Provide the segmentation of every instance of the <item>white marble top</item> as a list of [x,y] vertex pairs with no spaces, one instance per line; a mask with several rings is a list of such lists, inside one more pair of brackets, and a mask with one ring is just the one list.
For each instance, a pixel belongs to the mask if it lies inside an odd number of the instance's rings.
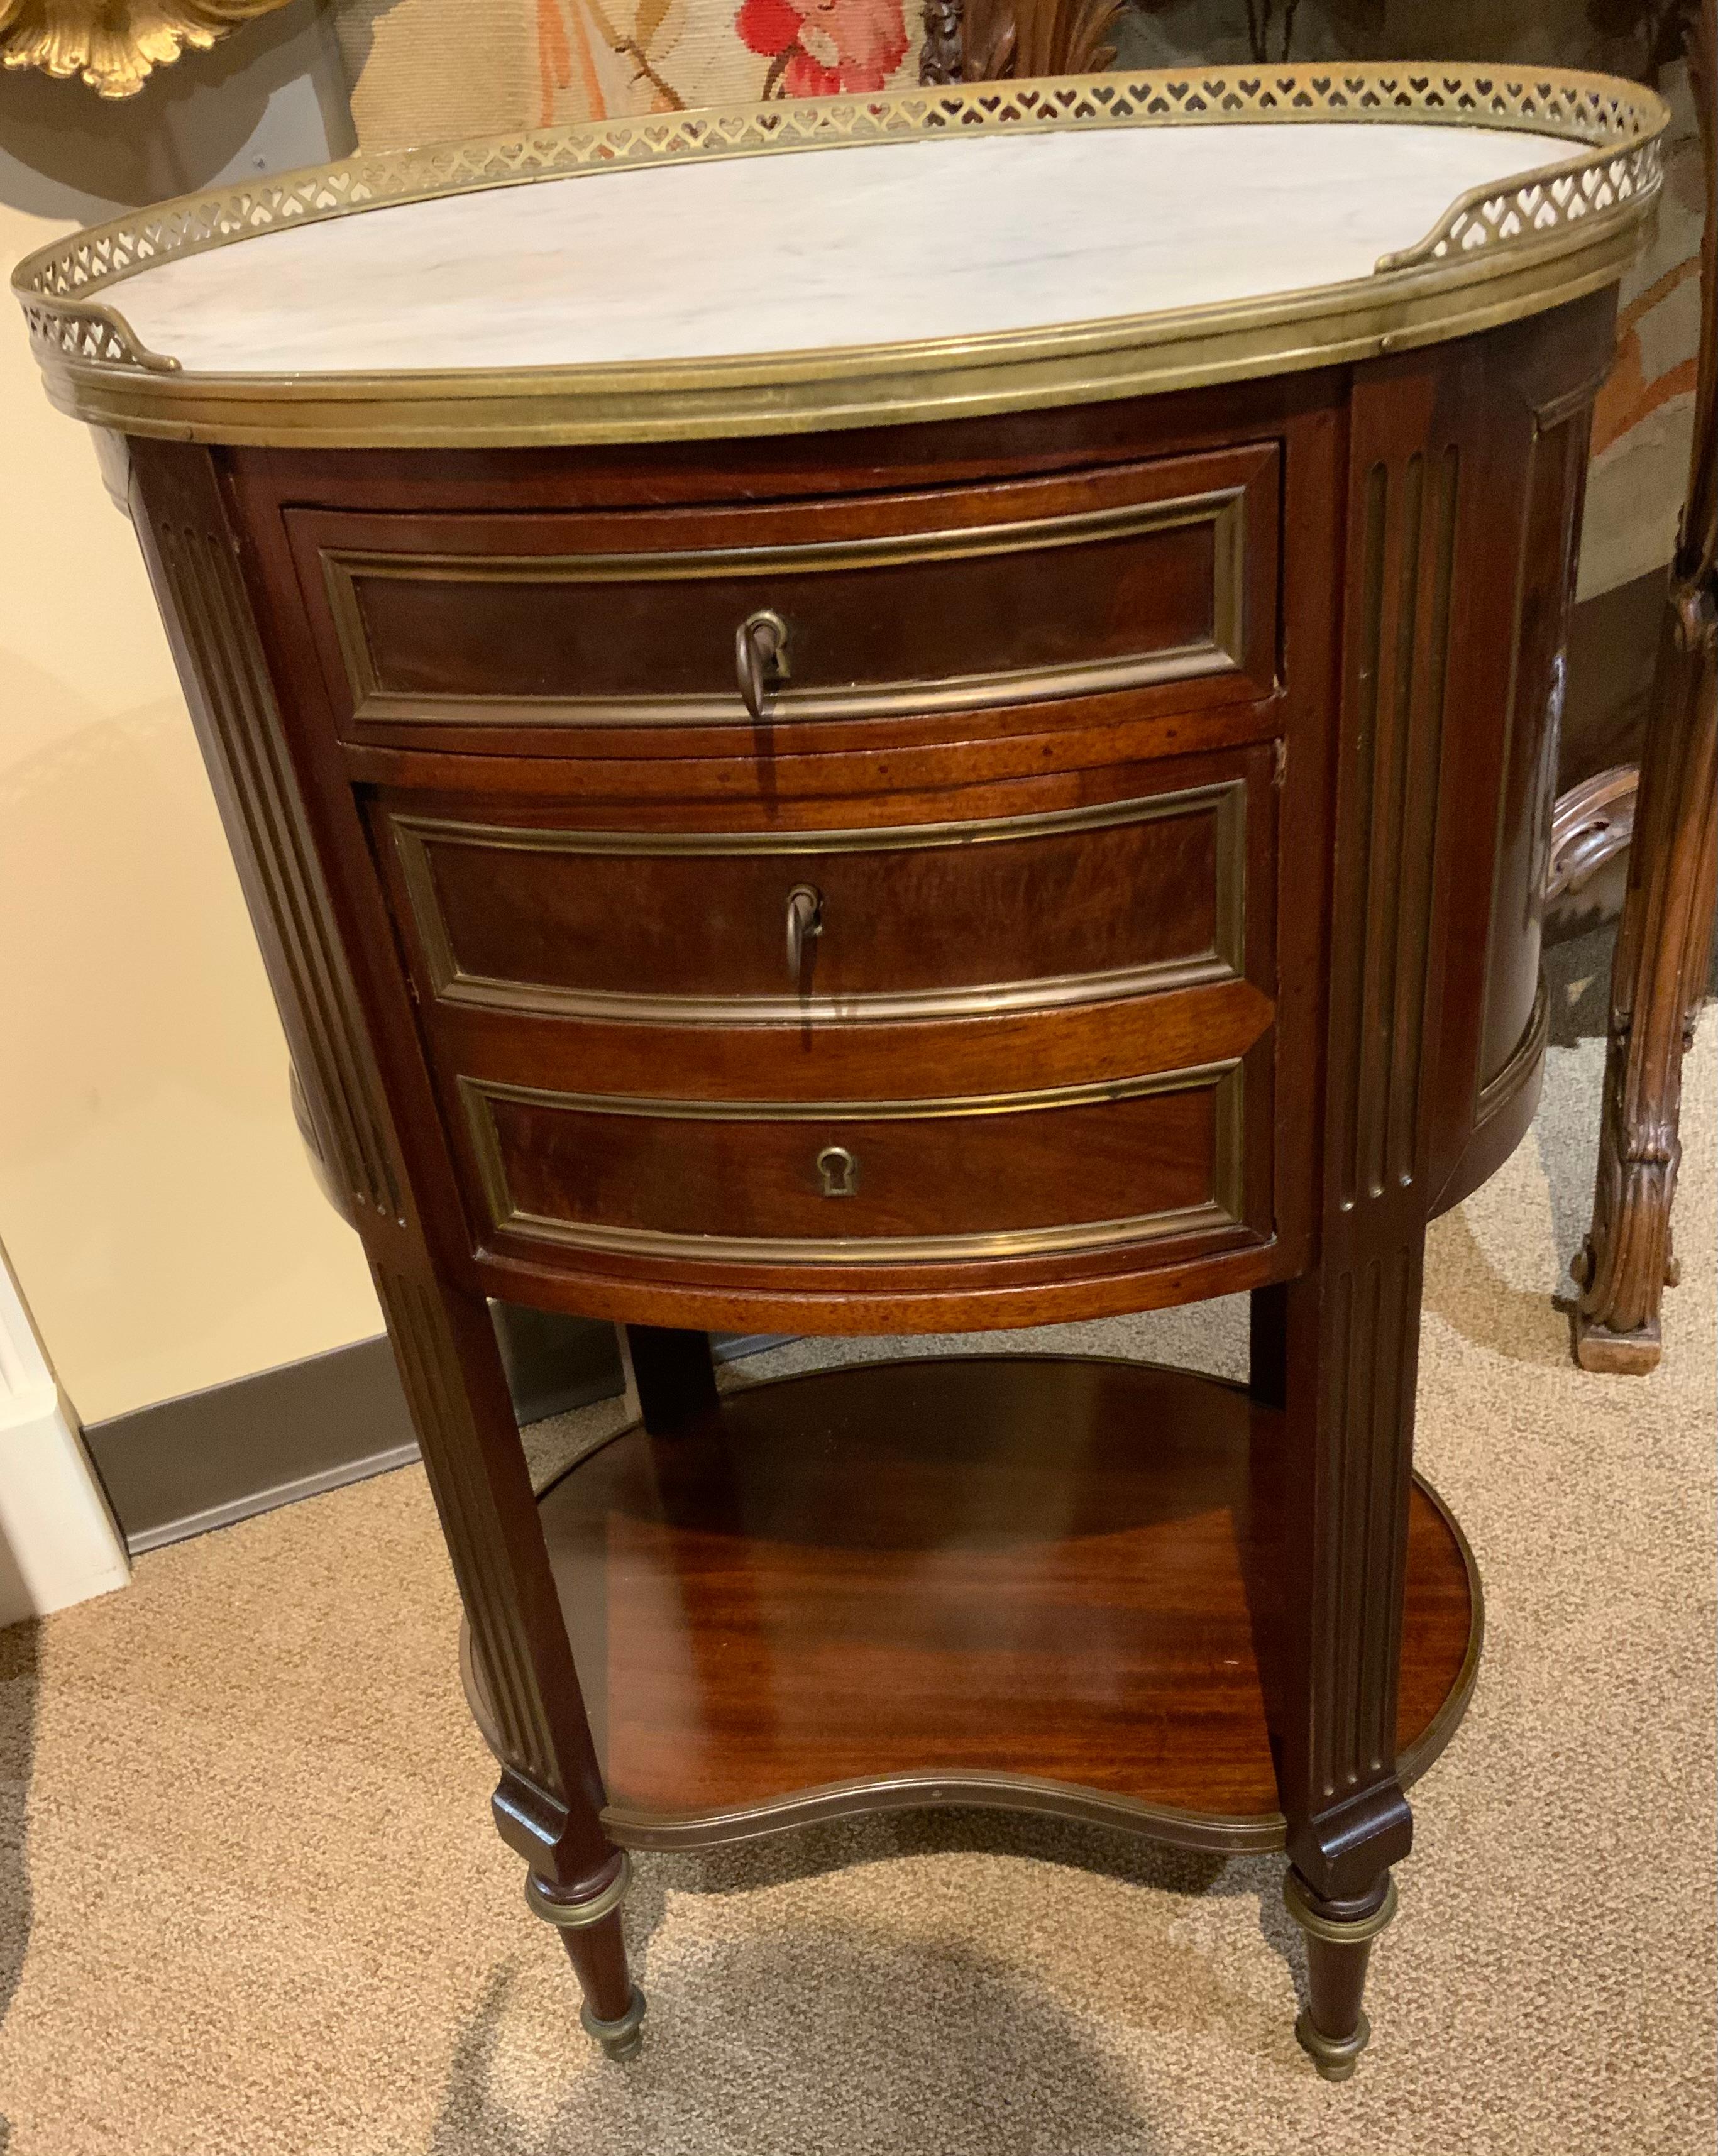
[[633,167],[380,208],[160,263],[103,294],[147,346],[195,371],[244,373],[388,372],[704,358],[970,336],[1258,298],[1367,277],[1382,254],[1413,245],[1466,189],[1567,158],[1576,146],[1546,136],[1471,126],[1311,123],[1126,128],[911,141]]

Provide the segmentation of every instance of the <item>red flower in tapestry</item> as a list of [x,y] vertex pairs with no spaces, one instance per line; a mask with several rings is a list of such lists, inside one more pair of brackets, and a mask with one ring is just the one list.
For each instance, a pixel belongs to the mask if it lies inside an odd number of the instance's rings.
[[908,41],[901,0],[742,0],[735,18],[736,31],[750,50],[770,58],[762,96],[805,97],[882,90],[904,59]]

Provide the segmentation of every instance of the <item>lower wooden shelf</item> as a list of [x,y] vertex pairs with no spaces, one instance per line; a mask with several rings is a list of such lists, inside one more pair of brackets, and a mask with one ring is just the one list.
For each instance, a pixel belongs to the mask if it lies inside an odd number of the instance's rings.
[[[1268,1709],[1274,1659],[1280,1417],[1233,1387],[1187,1373],[1115,1361],[993,1356],[858,1365],[737,1390],[694,1429],[665,1439],[631,1428],[578,1463],[541,1496],[540,1512],[609,1792],[605,1821],[616,1842],[639,1848],[712,1845],[822,1818],[942,1803],[977,1803],[1109,1820],[1182,1846],[1241,1851],[1281,1846]],[[1460,1530],[1422,1482],[1413,1493],[1397,1746],[1404,1782],[1423,1772],[1452,1735],[1473,1689],[1483,1623],[1479,1578]],[[461,1661],[474,1714],[493,1742],[492,1719],[467,1649]]]

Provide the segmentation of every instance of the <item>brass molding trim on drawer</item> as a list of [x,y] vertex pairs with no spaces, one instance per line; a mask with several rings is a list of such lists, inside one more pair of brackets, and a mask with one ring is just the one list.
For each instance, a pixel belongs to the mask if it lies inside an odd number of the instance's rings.
[[[1229,981],[1244,976],[1246,895],[1246,783],[1238,778],[1151,796],[1011,816],[875,828],[718,832],[562,829],[501,826],[390,811],[388,819],[433,994],[439,1002],[515,1014],[661,1024],[917,1020],[1049,1009]],[[828,996],[713,997],[572,989],[466,973],[459,965],[437,893],[429,848],[437,840],[503,850],[593,855],[780,855],[965,847],[1170,819],[1214,810],[1216,927],[1210,952],[1119,970],[1065,974],[943,990]]]
[[[1244,1172],[1244,1066],[1238,1058],[1212,1064],[1029,1093],[862,1101],[705,1101],[633,1096],[574,1094],[459,1075],[456,1081],[477,1160],[490,1229],[513,1230],[579,1250],[618,1255],[767,1265],[950,1262],[1105,1250],[1126,1244],[1242,1225]],[[995,1116],[1034,1112],[1198,1088],[1212,1089],[1217,1105],[1213,1199],[1201,1204],[1100,1221],[994,1233],[914,1236],[829,1237],[721,1236],[571,1222],[520,1211],[513,1200],[489,1103],[496,1100],[577,1112],[665,1120],[799,1122]]]
[[567,584],[683,582],[757,574],[785,580],[828,572],[1088,545],[1208,522],[1213,529],[1212,633],[1208,640],[1081,665],[1003,670],[876,686],[777,690],[770,698],[771,715],[783,721],[909,716],[1104,693],[1245,670],[1247,505],[1250,485],[1245,481],[1194,495],[1125,503],[1060,516],[834,541],[725,548],[559,555],[485,556],[326,548],[321,552],[326,588],[358,725],[752,725],[738,693],[659,696],[483,696],[387,691],[378,680],[356,587],[359,577],[459,583],[527,583]]

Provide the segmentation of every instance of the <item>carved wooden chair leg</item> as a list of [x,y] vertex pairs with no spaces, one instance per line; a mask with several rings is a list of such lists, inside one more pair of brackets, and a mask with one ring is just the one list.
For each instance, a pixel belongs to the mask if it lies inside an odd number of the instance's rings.
[[1349,2078],[1370,2036],[1370,2025],[1362,2004],[1372,1941],[1392,1919],[1397,1904],[1394,1882],[1387,1873],[1373,1893],[1359,1902],[1328,1901],[1315,1894],[1293,1868],[1285,1878],[1284,1896],[1289,1912],[1307,1938],[1310,2001],[1297,2020],[1295,2034],[1324,2079],[1338,2082]]
[[1583,1368],[1634,1375],[1651,1371],[1659,1360],[1661,1291],[1675,1281],[1669,1223],[1678,1168],[1681,1065],[1710,963],[1718,849],[1714,791],[1718,788],[1718,8],[1709,0],[1688,13],[1687,46],[1702,135],[1707,212],[1702,244],[1702,321],[1691,478],[1661,635],[1641,774],[1627,893],[1613,958],[1610,1018],[1592,1227],[1572,1266],[1582,1290],[1575,1317],[1575,1353]]
[[1704,984],[1711,941],[1714,872],[1718,829],[1715,818],[1714,600],[1705,594],[1704,646],[1692,679],[1659,706],[1645,757],[1629,888],[1616,950],[1592,1224],[1573,1267],[1582,1291],[1575,1315],[1576,1358],[1587,1370],[1643,1375],[1656,1367],[1661,1353],[1660,1309],[1663,1289],[1675,1283],[1669,1222],[1681,1151],[1679,1133],[1682,1065]]
[[595,1894],[578,1900],[562,1899],[538,1874],[527,1875],[526,1897],[532,1912],[558,1929],[582,1989],[581,2025],[611,2058],[623,2060],[634,2056],[641,2048],[645,1998],[633,1981],[627,1964],[619,1908],[630,1879],[630,1861],[622,1851],[613,1878]]

